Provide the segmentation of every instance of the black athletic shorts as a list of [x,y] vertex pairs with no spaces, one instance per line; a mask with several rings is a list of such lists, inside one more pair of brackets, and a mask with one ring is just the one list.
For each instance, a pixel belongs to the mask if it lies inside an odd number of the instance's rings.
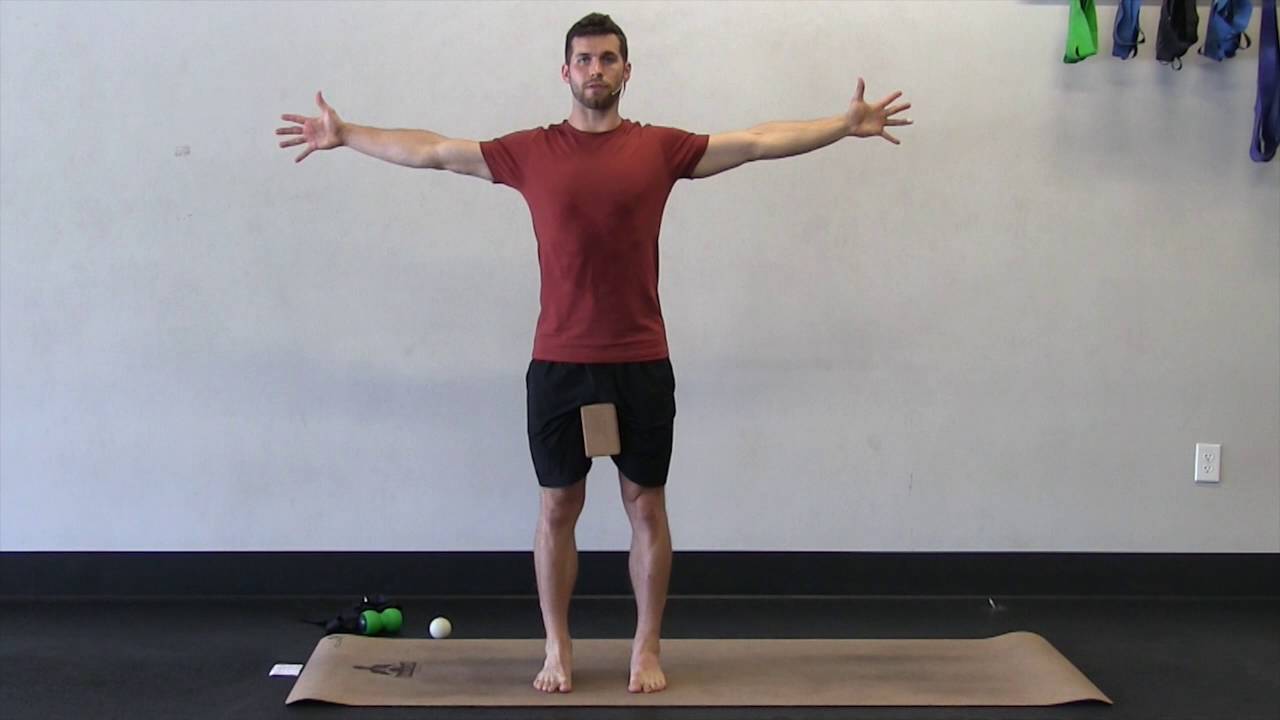
[[621,453],[612,457],[615,465],[627,478],[643,486],[658,487],[665,485],[672,452],[675,405],[675,380],[670,360],[666,358],[654,361],[621,363],[585,364],[531,360],[526,376],[529,444],[539,484],[544,487],[560,488],[569,486],[585,478],[592,465],[592,458],[586,456],[580,410],[581,406],[598,403],[612,403],[617,407]]

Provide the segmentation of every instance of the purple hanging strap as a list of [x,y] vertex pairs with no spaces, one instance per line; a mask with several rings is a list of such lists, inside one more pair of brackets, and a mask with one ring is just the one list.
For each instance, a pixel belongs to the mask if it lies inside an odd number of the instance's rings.
[[1255,109],[1255,125],[1251,139],[1250,156],[1254,161],[1265,162],[1273,158],[1280,143],[1280,52],[1277,31],[1277,15],[1276,0],[1263,0],[1259,46],[1258,91]]

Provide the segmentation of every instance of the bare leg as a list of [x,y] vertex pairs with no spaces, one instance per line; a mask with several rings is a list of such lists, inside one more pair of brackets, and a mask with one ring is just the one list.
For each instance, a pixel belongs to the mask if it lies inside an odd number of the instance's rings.
[[536,532],[534,549],[537,584],[546,638],[546,661],[533,682],[533,687],[545,692],[570,692],[572,688],[572,648],[568,619],[570,601],[578,570],[578,561],[575,534],[576,523],[585,502],[585,479],[565,489],[542,488],[540,513]]
[[637,625],[631,656],[631,675],[628,689],[632,692],[656,692],[665,689],[667,682],[659,662],[661,625],[667,597],[672,558],[672,546],[665,504],[665,488],[646,488],[631,481],[619,472],[624,503],[633,530],[629,561],[629,568],[637,605]]

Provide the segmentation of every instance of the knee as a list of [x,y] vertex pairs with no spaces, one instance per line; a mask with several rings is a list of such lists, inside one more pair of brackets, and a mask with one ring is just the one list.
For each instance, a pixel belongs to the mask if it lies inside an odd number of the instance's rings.
[[627,513],[633,524],[648,526],[658,526],[665,522],[666,518],[665,499],[661,488],[647,489],[624,498],[624,502]]
[[554,527],[574,526],[584,506],[585,496],[585,482],[580,482],[567,488],[547,489],[542,490],[541,514],[544,521],[547,525]]

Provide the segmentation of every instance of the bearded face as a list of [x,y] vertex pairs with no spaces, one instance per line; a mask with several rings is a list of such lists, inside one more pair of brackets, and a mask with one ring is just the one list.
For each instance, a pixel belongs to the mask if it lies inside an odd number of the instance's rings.
[[577,102],[590,110],[608,110],[616,105],[629,74],[630,66],[621,59],[619,38],[615,35],[575,37],[569,61],[562,69],[562,75]]

